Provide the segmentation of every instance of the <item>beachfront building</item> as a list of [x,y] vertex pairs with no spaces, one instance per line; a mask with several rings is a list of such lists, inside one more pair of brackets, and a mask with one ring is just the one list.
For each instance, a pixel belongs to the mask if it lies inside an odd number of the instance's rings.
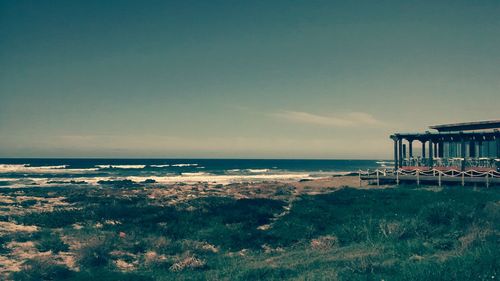
[[[480,172],[495,171],[500,171],[500,120],[493,120],[491,121],[486,121],[429,126],[432,131],[428,131],[421,133],[396,133],[390,136],[394,143],[394,170],[452,170],[465,171],[472,170]],[[419,153],[415,153],[417,149]]]

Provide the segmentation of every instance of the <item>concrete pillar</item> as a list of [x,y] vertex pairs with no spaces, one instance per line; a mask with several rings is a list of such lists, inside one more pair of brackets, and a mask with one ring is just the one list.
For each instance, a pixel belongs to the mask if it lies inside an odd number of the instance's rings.
[[429,158],[428,156],[429,161],[428,165],[431,169],[433,166],[433,141],[431,140],[429,140]]
[[480,140],[477,142],[478,148],[478,152],[477,157],[481,157],[485,156],[483,154],[483,142],[484,141]]
[[394,169],[397,170],[398,168],[398,143],[397,139],[393,139],[394,143]]
[[489,141],[488,140],[484,141],[486,142],[485,151],[485,157],[489,157],[488,158],[492,157],[490,149],[491,146]]
[[421,141],[422,145],[422,156],[421,154],[422,159],[425,159],[426,157],[426,152],[425,145],[426,141]]
[[403,160],[406,159],[407,159],[407,153],[406,144],[403,144],[402,147]]
[[475,154],[475,143],[474,141],[470,141],[469,144],[469,157],[473,158],[473,157],[477,156]]
[[461,171],[465,171],[465,167],[466,153],[466,147],[465,140],[463,136],[461,136],[461,158],[463,158],[463,159],[461,163]]
[[399,143],[398,148],[399,152],[398,157],[399,163],[399,167],[402,167],[403,165],[403,146],[402,144],[403,140],[401,139],[399,139]]
[[412,158],[413,156],[412,144],[413,140],[409,140],[409,158]]

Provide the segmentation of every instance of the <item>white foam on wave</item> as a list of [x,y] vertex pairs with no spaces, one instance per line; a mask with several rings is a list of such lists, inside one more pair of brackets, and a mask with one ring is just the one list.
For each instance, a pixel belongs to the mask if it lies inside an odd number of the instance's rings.
[[81,177],[61,178],[56,179],[50,178],[36,178],[8,179],[1,179],[9,182],[9,185],[3,187],[17,188],[30,186],[43,187],[60,186],[64,181],[85,182],[89,185],[99,185],[98,181],[129,180],[139,183],[149,179],[153,179],[159,184],[166,184],[185,183],[189,184],[198,183],[225,184],[248,182],[279,181],[297,181],[303,179],[309,179],[318,178],[306,173],[293,173],[271,174],[241,175],[221,175],[206,173],[183,173],[180,175],[154,176],[125,176],[123,177],[117,176]]
[[169,167],[171,165],[167,164],[163,164],[165,165],[150,165],[150,167],[159,168]]
[[188,167],[193,166],[197,166],[199,165],[195,163],[193,164],[189,164],[181,163],[179,164],[174,164],[171,166],[176,167]]
[[46,166],[31,166],[28,164],[0,164],[0,174],[5,173],[10,173],[41,174],[45,173],[52,174],[58,174],[65,173],[69,174],[78,173],[84,173],[88,172],[97,171],[97,168],[92,168],[78,169],[68,168],[67,169],[68,165]]
[[100,169],[143,169],[147,166],[145,165],[96,165],[94,166]]
[[4,182],[8,182],[8,185],[3,185],[0,187],[5,188],[11,188],[30,187],[48,187],[53,186],[55,185],[50,183],[46,183],[50,180],[46,178],[0,178],[0,181]]
[[53,166],[34,166],[36,167],[28,166],[33,168],[50,169],[65,169],[69,166],[67,165],[57,165]]
[[28,165],[30,164],[0,164],[0,171],[13,171],[23,169],[30,166]]
[[247,169],[248,172],[253,173],[266,173],[270,171],[269,169]]
[[[232,173],[220,174],[215,174],[204,172],[188,172],[180,174],[148,175],[127,176],[111,175],[87,176],[84,174],[68,177],[60,178],[33,178],[29,177],[21,178],[2,178],[1,173],[7,171],[41,173],[69,173],[86,172],[99,170],[98,168],[84,169],[68,169],[40,167],[32,167],[25,165],[0,165],[0,181],[9,181],[8,185],[2,187],[24,187],[33,185],[38,187],[51,186],[60,186],[65,181],[85,182],[90,185],[99,185],[98,181],[121,180],[131,180],[139,183],[149,179],[153,179],[159,184],[189,183],[188,184],[201,182],[215,184],[226,184],[246,182],[281,181],[297,181],[303,179],[311,179],[327,177],[334,175],[345,175],[351,173],[346,171],[326,172],[316,171],[318,172],[295,172],[280,170],[258,169],[234,169],[225,171]],[[121,165],[121,167],[129,167],[138,168],[144,165]],[[116,167],[111,165],[114,169]]]

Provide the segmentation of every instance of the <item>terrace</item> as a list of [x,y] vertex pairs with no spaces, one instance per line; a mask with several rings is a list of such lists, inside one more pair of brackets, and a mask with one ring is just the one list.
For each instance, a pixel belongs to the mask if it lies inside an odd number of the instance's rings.
[[450,182],[461,182],[463,186],[467,183],[483,183],[487,185],[500,183],[500,120],[484,121],[430,126],[434,131],[428,131],[421,133],[396,133],[390,136],[394,143],[394,170],[390,171],[384,170],[378,170],[374,172],[360,173],[360,178],[371,180],[376,179],[379,184],[380,180],[387,181],[410,181],[435,183]]
[[[454,169],[462,171],[470,170],[483,171],[498,170],[500,163],[500,120],[495,121],[487,121],[433,126],[429,128],[437,130],[437,132],[411,133],[397,133],[390,136],[394,143],[394,169],[432,169],[434,168],[444,170]],[[420,155],[415,155],[413,149],[413,145],[416,140],[421,144]]]

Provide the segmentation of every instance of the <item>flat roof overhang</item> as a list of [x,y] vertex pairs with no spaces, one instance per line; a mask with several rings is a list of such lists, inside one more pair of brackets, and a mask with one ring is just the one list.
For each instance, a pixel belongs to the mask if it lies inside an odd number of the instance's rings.
[[433,141],[459,141],[463,140],[470,141],[487,141],[500,139],[500,131],[494,130],[495,131],[479,132],[436,132],[414,133],[397,133],[390,136],[391,139],[396,140],[404,139],[412,141],[415,140],[424,142],[429,140]]
[[430,126],[429,128],[437,130],[440,132],[464,131],[478,130],[493,129],[500,129],[500,120],[491,120],[487,121],[483,121],[471,122],[461,123],[447,124]]

